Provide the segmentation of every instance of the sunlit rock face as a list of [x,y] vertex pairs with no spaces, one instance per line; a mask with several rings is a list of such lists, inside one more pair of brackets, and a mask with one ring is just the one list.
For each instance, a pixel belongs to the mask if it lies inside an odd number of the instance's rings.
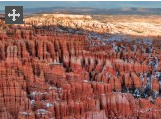
[[[161,38],[160,36],[147,37],[118,35],[111,35],[105,39],[103,35],[87,31],[84,30],[85,34],[75,33],[68,33],[68,30],[58,30],[59,26],[44,27],[26,24],[22,26],[15,25],[13,26],[6,25],[2,22],[0,22],[0,92],[0,119],[81,119],[112,119],[116,118],[121,119],[135,119],[139,118],[146,119],[159,119],[161,115],[161,100],[160,96],[161,78],[161,58],[160,54]],[[36,20],[27,21],[29,22],[37,24],[42,22]],[[86,20],[90,20],[91,16],[86,16]],[[67,16],[72,20],[74,16]],[[82,19],[82,16],[76,16],[77,18]],[[55,18],[63,17],[65,16],[61,15]]]
[[[55,26],[59,25],[65,27],[69,27],[75,29],[83,29],[88,31],[92,31],[102,33],[108,33],[115,34],[119,33],[120,34],[139,35],[151,35],[155,36],[161,34],[161,26],[159,21],[161,20],[160,17],[161,16],[149,15],[150,16],[130,15],[127,16],[125,15],[81,15],[61,14],[60,14],[40,14],[42,15],[32,16],[34,17],[25,18],[24,21],[27,25],[46,26]],[[52,27],[49,28],[52,29]],[[68,30],[71,31],[71,30],[72,29]]]

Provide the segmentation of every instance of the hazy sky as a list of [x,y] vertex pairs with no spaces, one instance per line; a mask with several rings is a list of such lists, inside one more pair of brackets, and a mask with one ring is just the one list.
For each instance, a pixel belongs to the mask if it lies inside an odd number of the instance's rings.
[[125,1],[121,2],[122,1],[107,1],[107,2],[105,1],[101,2],[95,1],[91,2],[93,1],[69,1],[65,2],[61,1],[57,2],[57,1],[26,1],[0,1],[0,10],[4,10],[5,8],[5,6],[24,6],[24,8],[29,8],[46,7],[86,7],[101,8],[105,8],[109,9],[114,8],[126,8],[124,7],[128,8],[131,7],[148,8],[161,8],[161,1],[156,1],[150,2],[152,1],[127,1],[129,2]]

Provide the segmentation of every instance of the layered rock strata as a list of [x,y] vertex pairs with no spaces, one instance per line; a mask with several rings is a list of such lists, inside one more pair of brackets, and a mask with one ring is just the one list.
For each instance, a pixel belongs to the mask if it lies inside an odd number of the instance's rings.
[[90,40],[96,44],[101,41],[94,39],[87,39],[87,35],[81,35],[75,34],[54,32],[54,30],[47,30],[42,27],[41,30],[32,26],[25,26],[21,27],[15,26],[8,26],[4,32],[1,32],[0,39],[0,103],[0,118],[3,119],[81,119],[111,119],[115,118],[122,119],[135,119],[139,118],[146,119],[159,119],[161,115],[160,82],[161,73],[160,72],[161,68],[160,43],[155,36],[151,43],[146,44],[143,40],[135,40],[131,42],[120,42],[112,41],[102,46],[98,45],[92,46],[89,41]]

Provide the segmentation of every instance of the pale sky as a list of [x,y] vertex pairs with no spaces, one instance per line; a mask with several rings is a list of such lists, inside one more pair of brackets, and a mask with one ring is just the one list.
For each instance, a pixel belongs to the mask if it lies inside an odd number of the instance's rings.
[[83,7],[100,8],[105,8],[109,9],[118,8],[128,8],[132,7],[141,8],[161,8],[161,1],[127,1],[102,1],[104,2],[96,1],[66,1],[68,2],[60,1],[0,1],[0,10],[4,10],[5,8],[5,6],[23,6],[25,8],[29,8],[46,7]]

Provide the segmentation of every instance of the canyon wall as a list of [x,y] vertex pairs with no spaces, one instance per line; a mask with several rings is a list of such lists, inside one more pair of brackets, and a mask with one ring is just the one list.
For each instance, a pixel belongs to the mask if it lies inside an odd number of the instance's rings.
[[[160,46],[157,40],[155,40],[150,44],[145,44],[143,40],[128,42],[123,41],[119,42],[113,41],[102,46],[98,45],[100,41],[96,39],[87,39],[87,35],[82,35],[67,33],[60,33],[53,30],[47,30],[42,27],[41,29],[26,25],[21,27],[15,26],[7,26],[5,32],[1,31],[0,36],[0,103],[0,119],[115,119],[136,119],[140,118],[145,119],[159,119],[161,115],[160,83],[161,57],[159,54],[161,53]],[[91,45],[90,41],[94,41],[95,45]],[[1,29],[4,25],[2,22]]]

